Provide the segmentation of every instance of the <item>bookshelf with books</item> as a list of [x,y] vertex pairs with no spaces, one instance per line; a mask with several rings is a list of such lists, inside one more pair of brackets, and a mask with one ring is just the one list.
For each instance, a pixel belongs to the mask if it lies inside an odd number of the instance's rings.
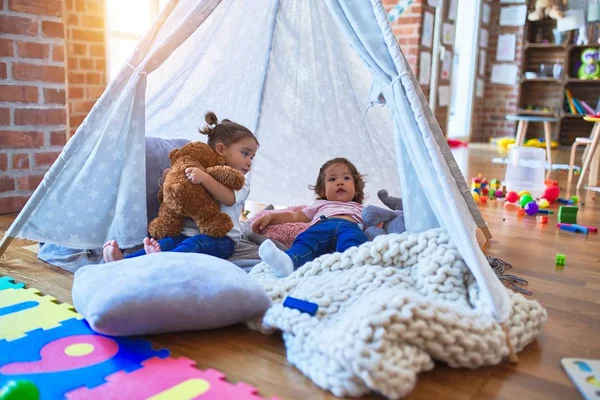
[[[600,70],[596,79],[581,79],[578,74],[582,55],[586,49],[598,49],[597,34],[591,34],[589,45],[576,45],[573,32],[567,32],[556,38],[556,21],[548,18],[538,21],[526,21],[523,44],[523,56],[521,61],[518,103],[518,113],[524,115],[535,115],[558,117],[558,123],[554,124],[554,139],[561,145],[571,145],[577,136],[590,136],[592,124],[582,119],[590,110],[596,112],[600,106]],[[543,127],[540,123],[530,125],[528,132],[530,138],[543,137]]]

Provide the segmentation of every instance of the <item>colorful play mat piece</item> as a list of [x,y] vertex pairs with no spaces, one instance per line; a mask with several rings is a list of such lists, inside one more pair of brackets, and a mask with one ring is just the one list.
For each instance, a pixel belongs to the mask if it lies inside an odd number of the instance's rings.
[[[0,276],[0,386],[14,387],[15,382],[29,382],[36,386],[42,400],[61,399],[145,399],[160,400],[183,399],[261,399],[256,388],[244,383],[229,384],[221,372],[211,369],[203,371],[196,368],[193,360],[185,358],[171,358],[167,349],[154,349],[149,341],[142,338],[106,336],[93,332],[86,321],[69,304],[57,302],[55,298],[42,295],[37,289],[29,288],[9,277]],[[4,397],[0,391],[0,400]]]

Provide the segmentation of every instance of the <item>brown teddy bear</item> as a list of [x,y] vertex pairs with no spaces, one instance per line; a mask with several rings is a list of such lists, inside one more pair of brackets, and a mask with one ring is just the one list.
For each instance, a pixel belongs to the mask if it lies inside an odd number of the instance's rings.
[[153,238],[160,239],[169,236],[178,236],[181,232],[184,217],[190,217],[197,225],[200,232],[206,235],[219,238],[224,236],[235,226],[227,214],[220,212],[219,204],[201,184],[193,184],[187,178],[185,172],[186,168],[193,167],[202,168],[216,180],[232,190],[240,190],[244,184],[244,176],[238,171],[225,165],[225,159],[206,144],[201,142],[193,142],[187,144],[179,149],[172,150],[169,154],[171,167],[165,171],[163,184],[159,190],[158,197],[161,203],[158,216],[149,225],[149,231]]
[[566,4],[566,0],[536,0],[534,7],[534,11],[530,12],[527,18],[531,21],[538,21],[548,17],[556,20],[563,17],[564,15],[563,9]]

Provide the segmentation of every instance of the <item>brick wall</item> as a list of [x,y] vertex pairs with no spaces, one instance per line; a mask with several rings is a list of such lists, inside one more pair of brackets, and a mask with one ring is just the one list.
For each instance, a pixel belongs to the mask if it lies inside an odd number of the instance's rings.
[[[423,21],[423,0],[414,0],[412,4],[400,15],[400,17],[391,23],[392,28],[395,35],[407,60],[412,71],[418,76],[418,72],[420,43],[420,39]],[[383,0],[383,4],[388,11],[394,7],[399,2],[396,0]]]
[[66,119],[65,102],[65,59],[62,0],[5,0],[0,2],[0,213],[14,212],[20,210],[29,196],[41,181],[44,173],[57,157],[66,141],[65,126]]
[[68,82],[67,100],[68,108],[68,127],[70,134],[74,133],[104,90],[107,84],[105,34],[104,30],[105,22],[104,0],[65,0],[66,6],[66,26]]
[[67,133],[74,133],[106,86],[106,73],[104,27],[104,0],[0,0],[0,214],[18,212],[41,181],[44,174],[56,159],[67,141]]
[[473,125],[471,141],[487,141],[491,138],[514,135],[516,123],[505,120],[505,116],[516,112],[518,108],[518,103],[519,86],[498,85],[490,82],[492,66],[496,62],[496,55],[497,43],[499,34],[510,33],[515,33],[517,38],[515,64],[520,65],[523,54],[523,43],[524,27],[515,27],[499,26],[499,20],[501,3],[490,2],[492,8],[489,29],[489,43],[486,56],[486,67],[484,81],[484,99],[475,99],[475,104],[473,112]]

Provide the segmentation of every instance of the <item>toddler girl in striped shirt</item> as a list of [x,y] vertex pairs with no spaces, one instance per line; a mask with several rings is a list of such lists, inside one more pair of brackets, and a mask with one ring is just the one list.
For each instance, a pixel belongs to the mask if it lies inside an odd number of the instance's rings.
[[290,249],[285,252],[279,250],[271,240],[264,241],[259,248],[259,254],[262,260],[280,277],[287,276],[304,264],[324,254],[336,252],[343,252],[350,247],[358,246],[367,241],[367,237],[363,232],[364,222],[362,218],[362,203],[364,199],[364,188],[365,184],[362,176],[350,161],[344,158],[336,158],[326,162],[321,168],[315,185],[310,187],[315,191],[317,199],[313,204],[299,211],[289,212],[275,212],[269,213],[255,220],[252,226],[253,231],[259,233],[269,225],[290,222],[310,222],[309,228],[297,236]]

